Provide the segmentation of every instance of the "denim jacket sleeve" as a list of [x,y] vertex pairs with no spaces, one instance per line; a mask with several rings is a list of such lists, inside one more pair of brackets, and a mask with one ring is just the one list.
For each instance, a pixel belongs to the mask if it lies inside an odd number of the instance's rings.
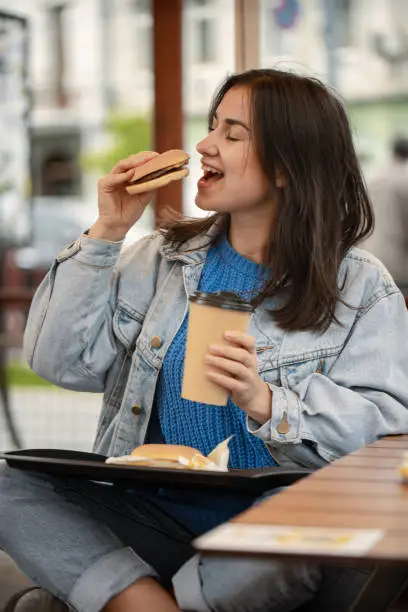
[[[331,461],[364,445],[384,435],[408,432],[408,317],[403,297],[398,290],[381,297],[359,314],[342,349],[327,373],[314,372],[301,380],[292,388],[270,385],[273,394],[272,407],[272,418],[262,426],[249,418],[247,424],[249,431],[277,449],[286,444],[285,452],[288,456],[299,455],[299,445],[304,445],[326,461]],[[289,430],[287,434],[279,434],[277,429],[283,418],[287,419]]]
[[[62,387],[81,391],[103,392],[106,374],[118,351],[118,344],[113,332],[112,321],[115,309],[120,275],[118,261],[122,244],[98,240],[82,235],[78,240],[60,253],[36,292],[30,310],[24,338],[24,352],[32,369],[42,377]],[[147,240],[141,239],[137,248],[143,250]]]

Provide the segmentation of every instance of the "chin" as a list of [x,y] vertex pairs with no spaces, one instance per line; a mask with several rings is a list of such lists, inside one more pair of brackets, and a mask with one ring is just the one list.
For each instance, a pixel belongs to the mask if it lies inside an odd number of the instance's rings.
[[197,193],[195,200],[195,202],[196,206],[202,210],[207,211],[211,211],[215,210],[214,207],[214,202],[211,202],[211,200],[212,199],[203,197],[201,194]]
[[229,212],[229,208],[228,204],[219,201],[218,202],[216,198],[204,197],[198,192],[195,199],[195,203],[198,208],[204,211],[213,212],[217,212],[222,213]]

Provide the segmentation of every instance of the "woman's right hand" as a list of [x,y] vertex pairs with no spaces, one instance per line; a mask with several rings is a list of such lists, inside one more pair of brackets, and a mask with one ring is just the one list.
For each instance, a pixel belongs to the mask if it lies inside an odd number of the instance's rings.
[[92,237],[114,241],[120,241],[141,216],[145,208],[151,199],[154,192],[131,195],[127,193],[126,186],[132,178],[135,168],[159,154],[151,151],[143,151],[118,162],[109,173],[98,181],[98,203],[99,215],[97,220],[89,230],[88,235]]

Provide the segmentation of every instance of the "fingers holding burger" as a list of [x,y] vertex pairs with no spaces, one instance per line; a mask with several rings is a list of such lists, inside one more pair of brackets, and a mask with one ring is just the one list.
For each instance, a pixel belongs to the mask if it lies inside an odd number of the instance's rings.
[[187,165],[190,157],[184,150],[174,149],[161,154],[150,151],[144,151],[119,161],[107,175],[98,182],[98,199],[99,217],[88,233],[91,237],[114,241],[122,240],[128,231],[141,216],[152,196],[153,191],[175,180],[180,180],[188,175]]

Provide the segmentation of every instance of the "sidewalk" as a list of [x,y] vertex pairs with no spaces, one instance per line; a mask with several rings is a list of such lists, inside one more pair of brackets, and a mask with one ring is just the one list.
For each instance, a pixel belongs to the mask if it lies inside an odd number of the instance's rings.
[[[11,407],[17,428],[22,440],[22,448],[54,448],[90,451],[92,446],[97,424],[97,420],[102,403],[102,395],[98,394],[82,393],[55,388],[40,388],[36,387],[24,388],[15,387],[10,390]],[[12,450],[12,445],[7,427],[2,413],[0,411],[0,450]]]

